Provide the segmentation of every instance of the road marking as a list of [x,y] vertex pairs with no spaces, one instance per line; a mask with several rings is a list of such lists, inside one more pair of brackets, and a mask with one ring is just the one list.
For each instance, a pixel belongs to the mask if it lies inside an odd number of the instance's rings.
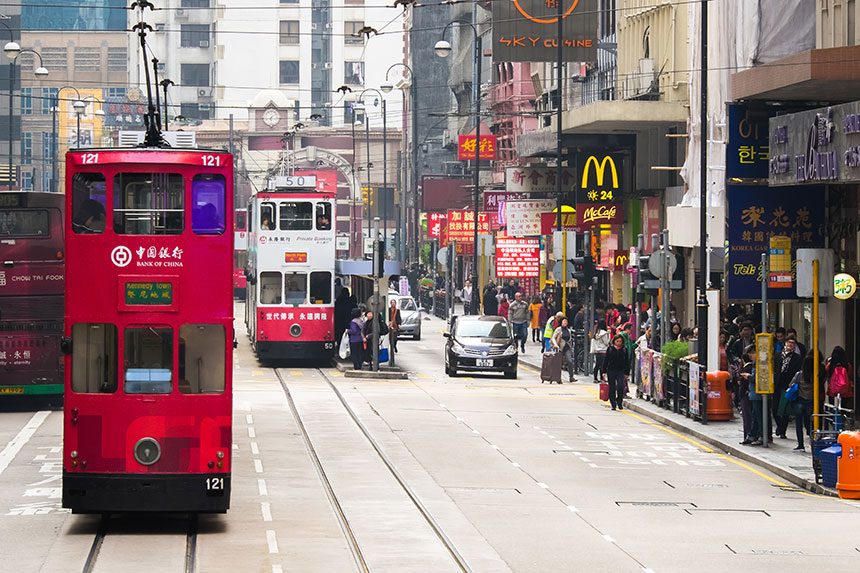
[[643,567],[642,571],[644,572],[642,573],[654,573],[654,571],[652,569]]
[[256,433],[254,428],[250,427],[248,429],[248,437],[252,439],[256,438]]
[[268,496],[267,484],[266,483],[265,479],[261,478],[257,480],[258,486],[259,495],[262,496]]
[[500,448],[499,446],[494,444],[490,444],[490,446],[494,449],[499,450]]
[[607,542],[611,543],[615,543],[615,540],[610,535],[606,534],[604,534],[603,537]]
[[458,417],[455,419],[459,422],[463,423],[464,421],[464,419],[460,417]]
[[259,455],[259,448],[257,442],[251,442],[250,447],[251,445],[251,453],[254,455]]
[[542,488],[545,489],[549,489],[549,486],[546,484],[542,482],[537,482],[537,485]]
[[540,430],[540,427],[538,426],[533,426],[533,429],[538,430]]
[[548,432],[541,430],[540,429],[540,433],[546,436],[548,435]]
[[556,437],[552,435],[548,435],[546,436],[550,439],[556,439]]
[[49,415],[51,411],[39,411],[34,414],[23,428],[18,433],[6,446],[0,454],[0,474],[2,474],[16,456],[34,434]]
[[281,565],[279,564],[275,564],[273,565],[272,566],[272,573],[283,573],[283,569]]
[[714,449],[707,446],[698,441],[676,431],[661,425],[651,420],[625,409],[623,410],[623,414],[634,418],[643,423],[657,428],[668,434],[672,435],[693,445],[707,453],[714,453]]
[[520,467],[520,464],[515,462],[511,462],[512,466],[518,468]]
[[[789,487],[789,484],[783,482],[773,478],[747,464],[725,454],[719,454],[720,457],[743,468],[764,479],[780,487]],[[801,491],[796,493],[802,493]]]
[[302,371],[295,370],[291,370],[293,371],[290,371],[290,375],[294,377],[300,377],[303,375]]
[[472,433],[475,434],[479,435],[481,433],[478,430],[474,429],[473,428]]
[[556,440],[555,443],[560,445],[564,445],[564,442],[560,440]]
[[253,417],[251,414],[247,414],[246,417],[246,423],[250,425],[254,423],[253,421]]
[[279,552],[277,539],[275,531],[271,530],[267,530],[266,535],[268,547],[269,554],[278,554]]
[[576,507],[572,505],[569,505],[567,506],[570,511],[574,513],[578,513],[579,511]]
[[271,522],[272,518],[271,507],[269,502],[261,502],[261,508],[262,518],[264,522]]
[[445,404],[441,403],[438,403],[438,405],[439,407],[444,409],[445,408],[446,408]]
[[254,459],[253,462],[254,462],[255,472],[258,473],[263,473],[263,469],[261,460],[257,459]]

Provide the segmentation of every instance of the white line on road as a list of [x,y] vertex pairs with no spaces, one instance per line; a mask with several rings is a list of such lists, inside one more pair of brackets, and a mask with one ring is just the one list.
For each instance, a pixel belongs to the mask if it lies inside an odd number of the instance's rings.
[[520,466],[520,464],[515,462],[511,462],[512,466],[519,468]]
[[247,414],[246,417],[246,423],[250,425],[251,424],[253,424],[253,417],[251,414]]
[[548,435],[548,432],[541,430],[540,429],[540,433],[544,435]]
[[574,513],[578,513],[580,511],[576,507],[572,505],[569,505],[567,506],[570,511]]
[[490,444],[493,449],[499,450],[500,448],[499,446],[494,444]]
[[537,482],[537,485],[542,488],[544,489],[548,489],[549,487],[548,485],[542,482]]
[[607,534],[603,535],[603,536],[606,541],[610,543],[615,543],[615,540],[609,535]]
[[281,565],[279,564],[275,564],[273,565],[272,566],[272,573],[283,573],[283,569]]
[[457,421],[462,423],[463,421],[464,423],[464,419],[460,417],[457,417],[456,419]]
[[563,445],[564,445],[564,442],[560,440],[556,440],[556,444]]
[[267,484],[266,483],[265,479],[257,479],[259,495],[262,496],[268,496]]
[[266,535],[269,553],[272,554],[278,554],[279,552],[277,539],[275,531],[271,530],[267,530]]
[[30,419],[27,423],[11,441],[6,446],[0,454],[0,473],[1,475],[19,452],[39,428],[46,418],[50,415],[50,411],[37,411]]
[[263,468],[261,460],[257,459],[254,460],[254,465],[256,473],[263,473]]
[[554,439],[552,440],[556,439],[556,437],[552,435],[548,435],[546,436],[550,439]]
[[256,433],[254,428],[250,427],[248,429],[248,434],[249,438],[253,439],[256,438]]
[[262,518],[264,522],[272,522],[272,516],[270,503],[266,502],[261,503],[261,508]]
[[441,408],[446,408],[445,404],[441,403],[440,403],[437,405]]
[[474,429],[472,431],[473,434],[480,434],[480,432],[478,430]]
[[533,426],[533,429],[538,430],[540,430],[540,427],[538,426]]
[[654,571],[653,570],[649,568],[644,568],[643,566],[643,573],[654,573]]
[[259,448],[257,442],[251,442],[250,447],[251,445],[251,453],[254,455],[259,455]]

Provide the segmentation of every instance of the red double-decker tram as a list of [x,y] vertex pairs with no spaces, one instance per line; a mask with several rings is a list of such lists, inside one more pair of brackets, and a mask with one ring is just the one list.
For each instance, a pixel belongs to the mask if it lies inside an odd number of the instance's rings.
[[236,209],[234,221],[234,250],[233,273],[233,290],[235,298],[245,299],[246,295],[247,282],[246,275],[248,256],[247,213],[246,209]]
[[66,196],[65,387],[63,505],[78,514],[133,511],[226,512],[230,501],[233,319],[232,275],[233,255],[233,158],[227,153],[188,149],[137,148],[72,151],[66,155]]
[[60,403],[63,395],[63,362],[60,350],[60,341],[63,331],[64,251],[63,215],[64,199],[60,194],[29,192],[0,192],[0,297],[0,397],[13,396],[38,396]]
[[335,231],[334,218],[336,198],[334,192],[316,192],[316,176],[275,177],[276,191],[254,194],[249,201],[249,260],[246,321],[251,344],[260,359],[326,359],[332,356],[335,348],[334,331],[334,299]]

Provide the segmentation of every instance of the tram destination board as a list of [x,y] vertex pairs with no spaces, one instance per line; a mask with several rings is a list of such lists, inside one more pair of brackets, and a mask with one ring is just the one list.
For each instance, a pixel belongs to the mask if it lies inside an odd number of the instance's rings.
[[171,305],[173,302],[173,285],[169,282],[127,282],[125,285],[125,301],[127,305]]

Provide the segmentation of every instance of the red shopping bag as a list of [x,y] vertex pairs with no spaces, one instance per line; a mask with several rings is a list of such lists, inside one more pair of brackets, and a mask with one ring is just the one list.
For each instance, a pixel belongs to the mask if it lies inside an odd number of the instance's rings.
[[605,401],[609,401],[609,387],[608,383],[604,382],[599,384],[599,396],[600,400]]

